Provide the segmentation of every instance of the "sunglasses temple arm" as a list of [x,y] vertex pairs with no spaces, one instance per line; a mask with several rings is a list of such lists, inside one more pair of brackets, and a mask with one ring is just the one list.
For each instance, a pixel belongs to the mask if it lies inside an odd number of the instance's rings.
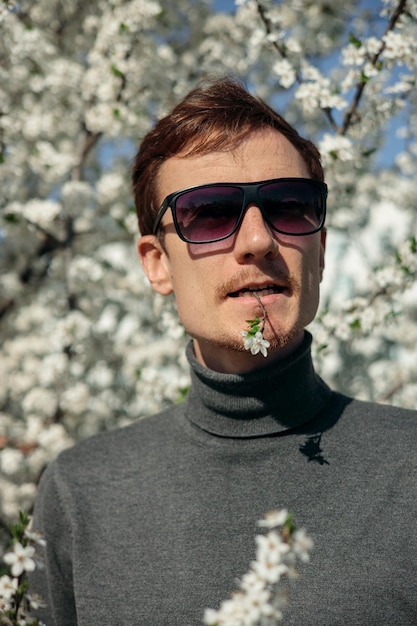
[[159,209],[155,217],[152,233],[154,235],[155,235],[158,229],[163,216],[167,210],[169,205],[165,200],[164,202]]

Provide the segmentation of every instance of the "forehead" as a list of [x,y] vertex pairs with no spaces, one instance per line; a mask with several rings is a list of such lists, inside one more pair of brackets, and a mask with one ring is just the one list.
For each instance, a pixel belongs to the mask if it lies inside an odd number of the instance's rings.
[[272,128],[251,133],[231,149],[203,154],[182,154],[169,158],[160,167],[157,180],[157,192],[159,204],[169,194],[185,188],[209,183],[224,182],[253,182],[275,178],[294,177],[300,177],[309,178],[311,175],[302,157],[295,147],[280,133]]

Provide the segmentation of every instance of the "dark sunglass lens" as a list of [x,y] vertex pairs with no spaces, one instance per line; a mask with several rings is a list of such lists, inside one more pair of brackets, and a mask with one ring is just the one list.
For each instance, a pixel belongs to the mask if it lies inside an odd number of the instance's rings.
[[263,207],[273,228],[282,233],[289,234],[307,234],[318,230],[322,225],[324,213],[324,202],[320,187],[308,181],[283,181],[265,185],[259,189],[259,196]]
[[191,190],[182,194],[177,198],[175,211],[177,224],[181,233],[188,241],[197,243],[208,242],[227,237],[231,234],[238,220],[243,201],[243,191],[237,187],[209,187]]

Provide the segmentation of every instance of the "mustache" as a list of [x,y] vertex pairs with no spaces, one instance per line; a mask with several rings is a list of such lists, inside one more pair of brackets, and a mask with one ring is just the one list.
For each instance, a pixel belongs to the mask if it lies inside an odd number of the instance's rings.
[[264,274],[254,273],[253,270],[247,269],[243,269],[222,282],[215,289],[217,295],[220,299],[224,299],[228,294],[233,293],[241,289],[243,285],[248,285],[254,283],[274,283],[284,287],[292,292],[296,291],[300,289],[300,283],[287,272],[278,269]]

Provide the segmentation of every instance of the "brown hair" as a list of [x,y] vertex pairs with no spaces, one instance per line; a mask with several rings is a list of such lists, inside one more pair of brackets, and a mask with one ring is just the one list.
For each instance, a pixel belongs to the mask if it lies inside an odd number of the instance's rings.
[[134,196],[140,231],[142,235],[152,233],[154,218],[158,208],[155,204],[157,177],[161,164],[166,160],[180,153],[184,155],[206,154],[213,151],[229,149],[235,145],[250,132],[270,127],[284,135],[297,150],[304,160],[312,178],[323,181],[324,177],[319,152],[312,142],[302,138],[294,128],[262,100],[251,95],[238,80],[228,78],[210,82],[201,83],[176,105],[170,114],[158,121],[154,127],[143,139],[133,164],[132,179]]

